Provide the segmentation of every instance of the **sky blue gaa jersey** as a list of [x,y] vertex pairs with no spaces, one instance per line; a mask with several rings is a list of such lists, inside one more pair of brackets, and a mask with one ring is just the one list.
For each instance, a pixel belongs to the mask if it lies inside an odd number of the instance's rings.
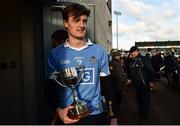
[[[109,70],[108,57],[106,52],[103,47],[100,46],[96,44],[94,44],[88,40],[87,45],[81,49],[77,49],[69,46],[67,42],[55,48],[49,53],[48,62],[48,77],[49,79],[53,79],[52,74],[53,72],[62,70],[80,65],[84,66],[84,70],[82,78],[79,84],[76,85],[76,89],[78,94],[78,98],[82,101],[85,101],[88,105],[93,111],[91,114],[98,114],[102,112],[101,105],[101,95],[100,80],[99,76],[106,76],[110,74]],[[58,86],[57,92],[59,97],[61,101],[60,100],[59,104],[55,105],[57,107],[64,108],[69,105],[73,104],[73,98],[71,89],[66,87]]]

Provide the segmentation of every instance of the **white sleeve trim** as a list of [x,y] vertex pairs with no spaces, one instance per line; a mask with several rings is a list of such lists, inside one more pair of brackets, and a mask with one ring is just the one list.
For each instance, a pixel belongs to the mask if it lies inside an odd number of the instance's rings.
[[100,72],[100,76],[102,77],[107,76],[107,74],[103,72]]

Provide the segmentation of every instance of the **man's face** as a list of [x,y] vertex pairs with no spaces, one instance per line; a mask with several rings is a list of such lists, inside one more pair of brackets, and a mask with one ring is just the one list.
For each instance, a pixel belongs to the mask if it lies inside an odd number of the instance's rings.
[[135,51],[130,54],[130,58],[132,58],[133,59],[139,55],[139,51]]
[[73,17],[75,16],[70,16],[67,21],[64,22],[65,26],[66,27],[70,38],[83,39],[85,38],[86,33],[87,21],[88,17],[86,15],[82,15],[82,16],[75,18]]

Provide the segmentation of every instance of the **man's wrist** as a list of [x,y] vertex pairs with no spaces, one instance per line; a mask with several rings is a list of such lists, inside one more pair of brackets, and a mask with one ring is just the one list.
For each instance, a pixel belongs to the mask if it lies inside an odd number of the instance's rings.
[[111,118],[110,123],[112,125],[117,125],[118,123],[118,119],[116,118]]
[[56,111],[57,113],[63,109],[61,108],[56,108]]

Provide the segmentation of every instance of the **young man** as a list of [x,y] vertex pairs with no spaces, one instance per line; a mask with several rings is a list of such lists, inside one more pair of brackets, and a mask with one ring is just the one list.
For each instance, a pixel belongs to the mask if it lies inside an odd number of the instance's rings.
[[63,10],[63,14],[64,24],[69,36],[65,43],[57,47],[50,52],[48,59],[48,75],[49,79],[53,82],[52,77],[52,72],[59,71],[79,65],[83,66],[84,70],[83,74],[82,79],[79,84],[75,86],[77,93],[78,97],[81,101],[85,101],[89,107],[92,111],[89,116],[79,119],[73,119],[68,116],[69,111],[73,108],[72,104],[74,100],[73,98],[71,89],[60,86],[57,87],[55,97],[50,97],[55,99],[52,105],[56,110],[58,116],[62,123],[59,124],[77,124],[92,125],[94,124],[99,125],[108,124],[108,116],[104,112],[102,108],[101,91],[101,85],[103,88],[103,84],[100,85],[100,76],[107,76],[110,74],[109,70],[108,57],[105,51],[100,45],[94,44],[89,40],[85,38],[87,27],[87,22],[90,11],[82,5],[75,3],[68,6]]

